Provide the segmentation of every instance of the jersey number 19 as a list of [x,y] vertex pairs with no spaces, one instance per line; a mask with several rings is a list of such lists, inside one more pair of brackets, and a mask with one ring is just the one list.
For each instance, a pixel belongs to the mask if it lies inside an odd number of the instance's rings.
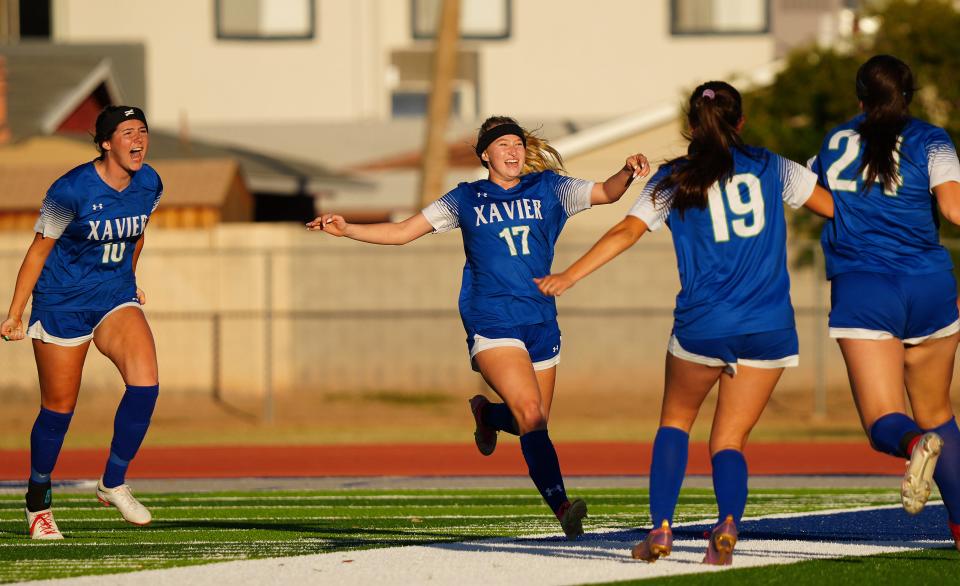
[[[759,180],[754,174],[745,173],[735,175],[725,184],[725,188],[722,192],[718,183],[713,184],[708,191],[708,200],[714,235],[716,242],[726,242],[730,240],[730,228],[741,238],[754,237],[762,231],[765,222],[763,197]],[[726,206],[737,217],[731,221],[727,220]],[[746,200],[742,199],[741,186],[746,188]],[[751,216],[748,222],[747,216]]]

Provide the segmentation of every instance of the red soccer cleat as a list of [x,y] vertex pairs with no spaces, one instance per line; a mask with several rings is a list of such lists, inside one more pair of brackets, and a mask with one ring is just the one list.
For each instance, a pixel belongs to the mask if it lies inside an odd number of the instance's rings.
[[713,528],[708,537],[709,541],[705,557],[702,563],[713,565],[732,565],[733,551],[738,538],[738,532],[732,515],[728,515],[724,521]]
[[654,562],[661,557],[665,557],[669,556],[672,550],[673,535],[668,521],[666,519],[662,521],[661,527],[650,531],[645,538],[632,549],[632,557],[650,563]]
[[484,396],[479,394],[472,397],[469,401],[470,406],[475,422],[476,428],[474,434],[475,442],[478,449],[482,455],[487,456],[491,455],[495,450],[497,442],[498,431],[486,425],[482,421],[482,411],[491,402]]

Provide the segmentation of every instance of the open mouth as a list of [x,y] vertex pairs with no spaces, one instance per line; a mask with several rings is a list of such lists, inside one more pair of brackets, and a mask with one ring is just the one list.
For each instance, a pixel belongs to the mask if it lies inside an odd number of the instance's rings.
[[136,147],[130,150],[130,157],[133,162],[142,162],[143,158],[143,151],[142,147]]

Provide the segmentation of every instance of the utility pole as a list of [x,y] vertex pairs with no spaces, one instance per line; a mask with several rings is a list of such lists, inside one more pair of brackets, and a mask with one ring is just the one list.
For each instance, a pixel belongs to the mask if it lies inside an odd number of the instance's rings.
[[432,85],[429,98],[426,125],[426,137],[421,162],[420,207],[424,207],[434,200],[441,196],[448,162],[445,138],[447,123],[451,113],[453,81],[456,72],[459,29],[460,0],[442,0],[442,4],[436,38],[433,63]]

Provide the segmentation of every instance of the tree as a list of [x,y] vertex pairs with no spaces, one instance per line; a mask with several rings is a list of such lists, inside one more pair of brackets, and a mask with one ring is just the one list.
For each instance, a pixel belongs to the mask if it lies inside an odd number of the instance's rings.
[[[881,25],[873,36],[858,34],[846,48],[806,48],[793,52],[788,58],[786,66],[771,85],[745,94],[744,109],[748,119],[743,134],[747,143],[760,144],[799,162],[804,162],[817,152],[826,133],[859,112],[854,82],[857,67],[873,54],[885,53],[897,56],[912,67],[918,90],[910,110],[913,115],[944,127],[956,142],[960,134],[960,33],[960,13],[951,0],[891,0],[872,4],[865,9],[863,16],[876,18]],[[813,237],[819,233],[821,221],[811,214],[793,214],[790,221],[797,233]],[[960,229],[943,222],[945,235],[960,236]]]

